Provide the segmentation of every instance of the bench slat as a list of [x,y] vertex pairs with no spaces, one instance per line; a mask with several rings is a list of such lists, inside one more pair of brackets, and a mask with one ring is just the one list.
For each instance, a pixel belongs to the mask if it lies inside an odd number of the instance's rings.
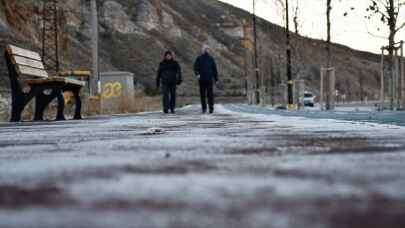
[[69,84],[73,84],[83,86],[87,85],[86,84],[86,82],[84,81],[77,80],[73,79],[65,78],[65,83]]
[[16,55],[25,57],[36,60],[41,61],[42,61],[41,56],[40,57],[39,53],[32,51],[17,47],[13,45],[8,45],[8,47],[11,51],[12,56],[13,55]]
[[46,84],[58,82],[67,84],[71,84],[81,86],[85,86],[86,84],[86,82],[78,80],[65,78],[63,77],[50,77],[46,79],[30,79],[24,80],[25,83],[29,85],[33,85]]
[[48,73],[44,70],[39,69],[30,67],[28,66],[21,65],[17,65],[17,69],[19,74],[43,78],[48,78]]
[[90,71],[82,70],[67,70],[59,72],[58,76],[68,77],[72,75],[76,76],[77,77],[87,78],[91,77],[91,73]]
[[13,56],[13,60],[14,64],[18,65],[22,65],[43,70],[46,69],[41,61],[34,60],[29,58],[27,58],[20,56]]

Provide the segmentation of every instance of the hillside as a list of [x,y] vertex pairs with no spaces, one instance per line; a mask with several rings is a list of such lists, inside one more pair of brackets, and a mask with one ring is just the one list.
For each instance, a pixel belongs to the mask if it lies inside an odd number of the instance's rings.
[[[213,0],[99,0],[101,71],[119,70],[135,72],[136,81],[146,87],[147,92],[153,92],[153,85],[156,69],[164,50],[169,49],[174,50],[184,69],[186,81],[179,91],[181,95],[193,95],[197,92],[191,69],[194,59],[198,55],[202,43],[207,42],[212,46],[219,65],[221,77],[226,88],[220,93],[227,95],[242,95],[245,81],[243,63],[244,51],[240,42],[243,32],[243,20],[249,17],[248,13],[236,8]],[[12,43],[29,48],[40,50],[41,14],[42,0],[0,0],[0,49],[3,50],[5,44]],[[60,23],[63,28],[62,50],[63,68],[90,68],[89,7],[88,0],[67,0],[61,3]],[[332,49],[334,62],[337,69],[337,81],[339,90],[353,99],[358,99],[360,82],[371,100],[378,86],[378,56],[368,53],[356,51],[340,45],[335,45]],[[284,30],[278,26],[259,19],[259,51],[261,67],[267,74],[277,78],[278,83],[284,79],[284,36]],[[317,91],[319,82],[319,69],[325,57],[324,45],[322,41],[296,36],[292,36],[296,47],[293,60],[295,77],[306,79],[307,88]],[[8,81],[3,58],[0,59],[0,95],[0,110],[4,109],[4,102],[8,100]],[[271,64],[272,69],[266,71]]]

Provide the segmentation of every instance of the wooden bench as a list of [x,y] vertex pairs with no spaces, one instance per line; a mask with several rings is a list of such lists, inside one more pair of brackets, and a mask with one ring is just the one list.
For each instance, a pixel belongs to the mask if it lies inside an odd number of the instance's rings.
[[[44,111],[51,101],[56,98],[58,102],[57,116],[55,120],[65,120],[64,111],[64,107],[65,103],[64,99],[63,92],[68,91],[73,92],[76,104],[74,119],[81,119],[81,104],[80,91],[86,82],[59,76],[50,77],[46,71],[40,55],[36,52],[17,47],[12,45],[8,45],[5,50],[5,58],[9,74],[12,96],[12,103],[11,122],[16,122],[21,121],[21,116],[25,107],[31,100],[35,98],[35,109],[34,120],[37,121],[43,120]],[[28,87],[28,91],[24,89]]]

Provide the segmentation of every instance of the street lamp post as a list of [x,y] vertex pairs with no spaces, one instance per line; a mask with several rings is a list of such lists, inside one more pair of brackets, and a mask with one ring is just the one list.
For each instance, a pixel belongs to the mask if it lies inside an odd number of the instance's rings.
[[259,104],[260,102],[260,95],[259,91],[260,85],[260,79],[258,63],[258,59],[257,42],[257,26],[256,7],[256,2],[257,1],[253,0],[253,11],[252,15],[253,19],[253,26],[254,44],[254,59],[255,75],[256,85],[255,92],[256,104]]
[[99,59],[98,54],[99,56],[98,49],[98,17],[96,0],[91,0],[91,30],[92,54],[92,76],[90,79],[90,84],[91,94],[94,95],[100,94],[101,86],[100,87],[99,72],[99,65],[98,61]]
[[286,46],[287,68],[288,94],[288,109],[292,109],[294,108],[293,95],[293,82],[292,78],[291,61],[291,47],[290,40],[289,21],[289,9],[288,0],[285,0],[286,21]]

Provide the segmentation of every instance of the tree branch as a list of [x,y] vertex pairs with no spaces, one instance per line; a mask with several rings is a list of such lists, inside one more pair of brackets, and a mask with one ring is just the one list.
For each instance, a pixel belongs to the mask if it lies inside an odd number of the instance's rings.
[[398,27],[395,31],[396,32],[397,32],[404,28],[405,26],[405,21],[403,24]]

